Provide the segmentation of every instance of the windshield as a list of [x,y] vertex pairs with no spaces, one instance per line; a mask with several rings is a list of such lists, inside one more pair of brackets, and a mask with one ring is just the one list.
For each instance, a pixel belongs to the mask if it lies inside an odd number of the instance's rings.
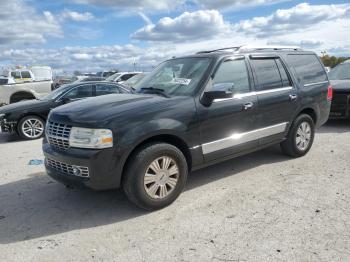
[[329,74],[329,78],[332,80],[341,80],[350,79],[350,63],[343,63],[345,64],[341,64],[332,69]]
[[114,80],[118,78],[122,75],[118,73],[117,73],[115,74],[114,74],[110,76],[105,79],[107,81],[116,81]]
[[60,96],[67,91],[70,86],[71,85],[63,85],[53,91],[51,93],[44,97],[40,98],[40,100],[54,100],[58,98]]
[[159,65],[154,71],[149,74],[138,83],[137,83],[135,87],[136,91],[141,93],[146,92],[145,89],[153,89],[161,90],[165,94],[169,96],[177,96],[188,95],[192,94],[208,68],[210,63],[210,58],[179,58],[167,61]]

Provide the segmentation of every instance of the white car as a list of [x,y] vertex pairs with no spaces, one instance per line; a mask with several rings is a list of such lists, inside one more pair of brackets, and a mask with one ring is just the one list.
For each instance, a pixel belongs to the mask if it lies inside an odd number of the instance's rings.
[[140,74],[143,72],[118,72],[107,78],[106,77],[106,81],[113,82],[123,83],[124,82],[130,78],[138,74]]

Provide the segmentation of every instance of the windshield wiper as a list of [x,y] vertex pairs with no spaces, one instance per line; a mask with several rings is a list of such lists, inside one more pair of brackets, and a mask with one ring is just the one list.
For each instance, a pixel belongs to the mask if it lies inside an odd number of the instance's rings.
[[148,93],[152,93],[153,92],[155,94],[159,94],[167,98],[169,98],[171,97],[167,94],[166,94],[165,90],[164,90],[160,88],[148,87],[144,87],[139,90],[143,91],[142,90],[148,91]]

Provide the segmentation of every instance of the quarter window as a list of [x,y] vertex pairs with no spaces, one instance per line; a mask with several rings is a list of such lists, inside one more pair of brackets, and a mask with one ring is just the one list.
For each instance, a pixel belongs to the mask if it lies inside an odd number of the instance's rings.
[[254,59],[252,60],[251,61],[257,78],[258,84],[258,89],[261,90],[267,90],[271,89],[280,88],[283,86],[281,76],[276,61],[276,59]]
[[249,79],[246,64],[244,59],[239,59],[237,60],[228,60],[223,62],[218,69],[216,73],[212,82],[212,90],[219,91],[229,91],[235,93],[245,93],[250,91]]
[[303,54],[305,55],[288,55],[286,59],[295,69],[298,78],[301,83],[305,85],[327,81],[327,76],[323,66],[317,57],[313,54],[307,55]]

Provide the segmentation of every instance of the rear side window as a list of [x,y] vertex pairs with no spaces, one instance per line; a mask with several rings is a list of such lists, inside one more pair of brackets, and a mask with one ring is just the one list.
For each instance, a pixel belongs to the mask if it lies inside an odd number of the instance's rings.
[[120,91],[118,87],[114,85],[106,84],[97,84],[96,87],[96,96],[105,95],[111,94],[120,93]]
[[327,81],[327,76],[323,66],[315,55],[309,54],[311,55],[288,55],[286,59],[289,64],[293,66],[296,72],[297,76],[297,77],[301,83],[305,85]]
[[30,71],[22,71],[21,74],[22,78],[31,78],[31,76],[29,72]]
[[228,60],[223,62],[218,69],[214,77],[212,90],[219,91],[230,91],[236,93],[245,93],[250,91],[249,79],[245,61],[246,60],[241,59],[237,60]]
[[280,59],[276,59],[275,61],[276,61],[280,74],[282,82],[282,86],[284,87],[288,87],[293,85],[292,84],[285,69],[285,68],[282,63]]
[[257,78],[258,84],[258,89],[262,91],[263,90],[267,90],[272,89],[279,88],[283,87],[281,75],[275,59],[271,58],[272,59],[252,59],[251,62],[253,66]]

